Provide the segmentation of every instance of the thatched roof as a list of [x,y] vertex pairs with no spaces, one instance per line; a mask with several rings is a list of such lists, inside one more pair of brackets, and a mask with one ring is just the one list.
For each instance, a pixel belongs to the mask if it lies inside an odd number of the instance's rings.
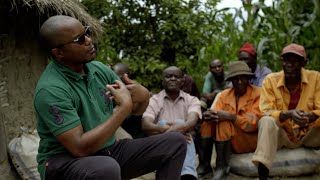
[[103,29],[99,21],[90,16],[86,11],[84,6],[78,1],[74,0],[0,0],[0,38],[5,34],[9,35],[14,36],[16,40],[23,39],[34,39],[37,35],[42,23],[49,17],[57,14],[68,15],[74,17],[80,21],[85,25],[88,25],[92,27],[95,35],[99,35]]

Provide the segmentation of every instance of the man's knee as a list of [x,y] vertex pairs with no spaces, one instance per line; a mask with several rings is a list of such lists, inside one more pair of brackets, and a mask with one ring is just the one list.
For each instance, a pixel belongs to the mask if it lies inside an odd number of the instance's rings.
[[166,136],[165,139],[171,141],[169,142],[184,141],[185,143],[185,139],[184,135],[178,132],[168,132],[170,133],[165,133],[162,135]]
[[166,146],[172,149],[173,151],[175,148],[175,152],[176,150],[187,153],[186,152],[187,150],[187,144],[186,139],[184,135],[178,132],[169,132],[169,133],[162,134],[165,135]]
[[88,166],[89,170],[88,168],[85,173],[86,178],[91,179],[95,179],[100,180],[98,179],[103,179],[120,180],[121,178],[121,169],[117,161],[110,157],[106,156],[92,156],[87,162],[83,162]]
[[269,116],[264,116],[259,120],[258,125],[259,129],[262,129],[270,131],[278,130],[279,128],[277,124],[275,119],[273,117]]

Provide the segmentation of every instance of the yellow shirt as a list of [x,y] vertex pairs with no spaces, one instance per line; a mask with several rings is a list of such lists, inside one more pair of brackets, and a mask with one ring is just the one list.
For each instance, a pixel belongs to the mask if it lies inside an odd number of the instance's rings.
[[[290,101],[290,94],[288,90],[285,85],[285,80],[284,73],[285,72],[281,71],[276,73],[272,73],[267,76],[263,82],[259,106],[261,111],[263,115],[268,115],[274,117],[287,133],[289,138],[293,141],[297,141],[301,139],[305,134],[307,128],[301,128],[299,129],[298,125],[294,123],[292,119],[288,119],[280,123],[279,118],[281,111],[287,111]],[[302,76],[301,81],[301,92],[299,101],[296,108],[307,112],[311,112],[315,114],[320,117],[320,82],[320,75],[318,72],[309,70],[302,68],[301,73]],[[320,126],[320,118],[317,118],[315,122],[310,123],[307,129],[310,127]]]

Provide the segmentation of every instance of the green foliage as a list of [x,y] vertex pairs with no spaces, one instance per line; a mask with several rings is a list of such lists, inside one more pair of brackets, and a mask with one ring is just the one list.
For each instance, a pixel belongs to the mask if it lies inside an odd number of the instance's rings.
[[245,6],[247,11],[252,13],[248,13],[250,17],[244,20],[243,27],[245,34],[243,39],[248,39],[256,45],[259,59],[261,63],[266,65],[273,70],[277,71],[281,69],[279,54],[280,54],[283,47],[290,43],[297,43],[303,45],[306,49],[309,61],[307,67],[310,69],[320,70],[320,64],[318,61],[320,37],[320,32],[316,30],[319,26],[320,20],[319,1],[315,0],[312,1],[308,0],[297,1],[293,0],[286,0],[274,2],[272,6],[268,7],[264,5],[263,0],[260,0],[260,3]]
[[[181,68],[195,79],[200,90],[205,76],[208,71],[208,64],[214,58],[220,58],[224,63],[227,70],[229,61],[236,61],[239,47],[246,42],[253,43],[257,49],[259,62],[275,71],[281,70],[279,55],[284,46],[292,42],[298,43],[305,46],[309,58],[308,68],[319,70],[320,66],[318,59],[320,52],[320,31],[317,31],[320,26],[319,0],[281,0],[273,2],[272,6],[266,6],[262,0],[254,4],[243,1],[243,7],[238,9],[225,8],[217,11],[216,6],[219,0],[208,0],[203,2],[198,0],[125,0],[83,0],[82,3],[88,8],[88,12],[104,23],[105,33],[98,43],[98,59],[109,64],[114,64],[120,61],[128,65],[138,81],[153,91],[158,91],[160,87],[162,70],[169,65],[175,65]],[[247,13],[246,17],[243,12]]]
[[150,89],[157,91],[160,86],[162,70],[169,65],[177,65],[190,74],[200,74],[194,79],[201,79],[200,86],[203,81],[203,75],[207,70],[207,63],[202,63],[198,56],[199,47],[205,47],[211,38],[215,31],[221,31],[220,27],[215,25],[224,23],[216,21],[214,10],[215,12],[216,1],[211,1],[205,4],[206,8],[203,7],[201,2],[197,0],[181,1],[183,0],[145,1],[135,1],[131,0],[125,1],[119,0],[110,1],[90,0],[82,1],[92,15],[104,22],[105,28],[105,35],[100,41],[98,45],[99,53],[98,58],[106,63],[111,64],[121,61],[129,65],[130,69],[135,73],[137,80]]

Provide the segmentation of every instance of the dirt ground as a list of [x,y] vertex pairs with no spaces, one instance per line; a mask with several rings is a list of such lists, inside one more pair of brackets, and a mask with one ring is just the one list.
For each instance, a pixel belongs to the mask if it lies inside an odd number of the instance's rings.
[[[270,180],[320,180],[320,173],[316,173],[318,174],[313,174],[304,176],[288,177],[270,177]],[[258,178],[256,177],[247,177],[238,175],[231,173],[230,173],[227,180],[258,180]],[[135,180],[154,180],[155,178],[155,173],[151,173],[147,174],[138,178],[132,179]],[[215,161],[216,157],[215,153],[212,153],[212,157],[211,166],[214,167],[215,165]],[[212,178],[212,174],[201,178],[198,179],[200,180],[211,180]],[[215,148],[213,146],[213,152],[215,152]],[[198,165],[198,160],[196,161],[197,165]]]
[[[293,177],[273,177],[269,179],[271,180],[320,180],[320,174],[315,174],[307,176]],[[248,177],[240,176],[230,173],[232,174],[229,174],[228,180],[255,180],[258,178],[256,177]],[[132,179],[135,180],[153,180],[155,179],[155,175],[154,173],[150,173],[150,174],[145,175],[138,178]],[[207,177],[199,178],[199,180],[211,180],[212,176],[205,176]]]
[[[315,174],[315,175],[304,176],[298,177],[273,177],[269,179],[272,180],[306,180],[304,179],[313,180],[318,180],[320,179],[320,175],[319,174]],[[258,178],[256,177],[248,177],[240,176],[233,174],[229,174],[228,180],[255,180]],[[210,177],[208,177],[200,179],[198,180],[210,180],[212,176]]]
[[[272,177],[269,179],[274,180],[306,180],[304,179],[313,180],[320,180],[320,170],[318,171],[314,171],[318,173],[317,174],[307,175],[309,176],[289,177]],[[230,173],[227,179],[230,180],[255,180],[258,178],[256,177],[246,177]],[[1,176],[2,174],[8,170],[8,168],[6,169],[2,169],[0,168],[0,180],[4,179],[2,178],[1,177],[6,177],[5,180],[21,180],[18,175],[16,171],[12,171],[12,172],[17,175],[10,177],[12,178],[8,178],[5,176]],[[133,179],[134,180],[154,180],[155,178],[155,173],[150,173],[143,176]],[[128,137],[128,134],[124,131],[121,129],[120,129],[116,132],[116,136],[121,137]],[[213,146],[213,151],[211,159],[211,166],[214,167],[215,167],[215,162],[216,156],[215,149]],[[201,178],[198,179],[200,180],[210,180],[212,179],[212,175],[208,175],[208,176]],[[197,164],[195,165],[198,165],[198,158],[196,161]],[[117,138],[120,139],[122,138]],[[0,164],[1,166],[1,162]]]

